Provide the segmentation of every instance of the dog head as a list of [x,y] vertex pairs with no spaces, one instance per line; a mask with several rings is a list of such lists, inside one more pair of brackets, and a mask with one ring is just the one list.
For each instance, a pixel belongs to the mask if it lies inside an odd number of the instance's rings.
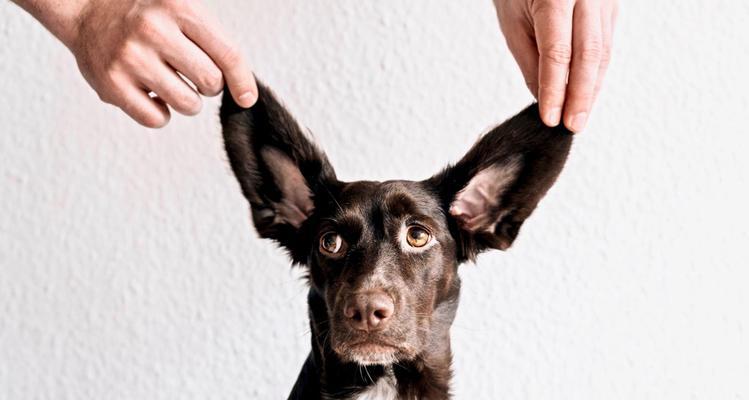
[[325,155],[312,143],[297,123],[266,86],[259,84],[259,101],[251,109],[241,109],[225,94],[221,114],[225,145],[231,166],[249,203],[255,228],[261,237],[274,240],[288,251],[293,261],[308,268],[311,301],[320,303],[312,321],[328,334],[331,348],[342,360],[363,365],[391,363],[415,358],[427,348],[441,342],[434,335],[447,335],[456,310],[460,285],[457,270],[459,264],[485,250],[509,248],[518,234],[520,227],[555,180],[564,165],[572,139],[564,128],[547,128],[540,120],[536,106],[532,106],[484,135],[460,161],[424,181],[340,182]]

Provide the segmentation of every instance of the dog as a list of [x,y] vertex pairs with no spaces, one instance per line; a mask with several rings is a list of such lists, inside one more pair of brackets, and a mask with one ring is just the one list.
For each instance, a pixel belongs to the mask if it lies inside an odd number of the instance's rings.
[[562,126],[551,128],[542,124],[536,103],[482,136],[461,160],[423,181],[339,182],[330,163],[268,87],[258,82],[259,99],[251,109],[240,109],[225,89],[220,114],[225,147],[230,165],[250,206],[251,218],[260,237],[275,241],[287,251],[294,264],[306,267],[309,286],[308,301],[312,348],[288,399],[450,399],[451,360],[450,329],[458,306],[460,286],[458,266],[488,249],[506,250],[512,245],[521,227],[561,172],[571,147],[572,134]]

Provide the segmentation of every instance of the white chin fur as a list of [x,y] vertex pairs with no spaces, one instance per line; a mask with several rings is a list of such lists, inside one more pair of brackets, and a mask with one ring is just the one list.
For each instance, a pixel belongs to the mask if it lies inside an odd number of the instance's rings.
[[352,354],[351,359],[356,363],[363,366],[378,365],[382,365],[387,366],[392,364],[397,361],[395,355],[395,351],[379,351],[377,352],[359,352]]

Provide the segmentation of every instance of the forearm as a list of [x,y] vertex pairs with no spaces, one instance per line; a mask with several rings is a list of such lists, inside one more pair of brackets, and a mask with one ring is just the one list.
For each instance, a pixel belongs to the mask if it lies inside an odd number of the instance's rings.
[[77,35],[79,26],[78,21],[87,4],[91,0],[11,0],[29,13],[43,25],[55,36],[67,46],[70,47]]

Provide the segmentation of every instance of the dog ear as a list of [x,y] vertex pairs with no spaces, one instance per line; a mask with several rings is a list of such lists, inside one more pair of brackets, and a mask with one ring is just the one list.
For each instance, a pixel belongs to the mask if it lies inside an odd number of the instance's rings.
[[534,104],[483,136],[458,163],[447,168],[427,181],[438,193],[457,240],[461,259],[473,259],[480,251],[490,248],[505,250],[510,247],[518,234],[520,227],[555,181],[562,169],[572,144],[572,134],[562,126],[551,128],[545,126],[539,116],[538,107]]
[[295,252],[296,238],[302,226],[314,211],[316,196],[325,190],[324,186],[336,182],[335,174],[325,155],[307,138],[295,120],[267,87],[258,81],[258,101],[249,109],[243,109],[236,104],[226,89],[224,93],[220,114],[225,146],[231,166],[244,194],[250,205],[255,228],[261,237],[275,240],[290,250],[296,262]]

